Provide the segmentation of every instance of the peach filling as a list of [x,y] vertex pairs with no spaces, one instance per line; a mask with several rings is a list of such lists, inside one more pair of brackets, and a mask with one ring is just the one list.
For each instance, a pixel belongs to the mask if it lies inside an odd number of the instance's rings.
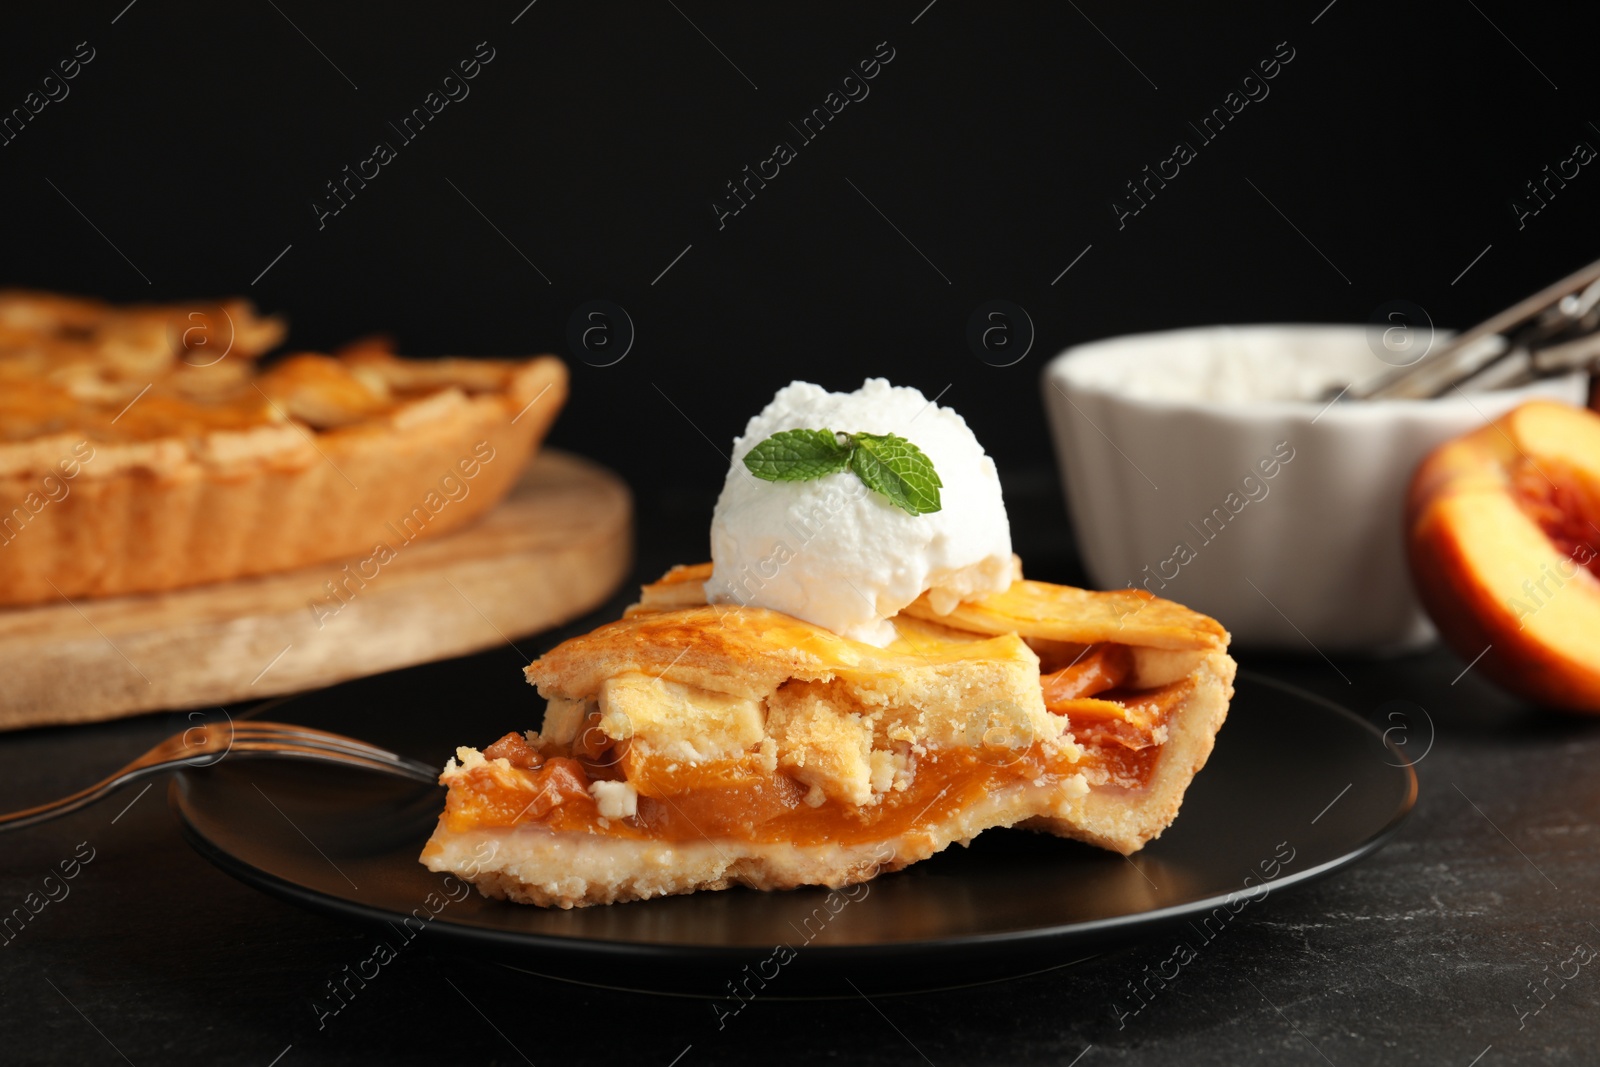
[[1600,489],[1588,475],[1572,467],[1548,459],[1537,463],[1525,458],[1516,463],[1511,472],[1511,492],[1520,509],[1537,525],[1564,556],[1588,568],[1592,574],[1600,578]]
[[[861,844],[909,834],[974,803],[999,788],[1020,781],[1050,784],[1085,771],[1093,783],[1135,789],[1146,786],[1159,754],[1165,720],[1193,686],[1188,680],[1146,691],[1125,688],[1132,671],[1132,654],[1122,645],[1086,646],[1068,665],[1040,676],[1047,709],[1067,716],[1083,754],[1077,762],[1048,758],[1037,743],[1024,748],[948,749],[909,755],[912,773],[906,790],[884,792],[871,805],[855,806],[826,801],[817,806],[807,803],[808,787],[784,772],[768,773],[755,755],[690,764],[643,754],[625,742],[613,742],[597,729],[599,712],[592,712],[570,748],[535,748],[522,733],[509,733],[483,751],[486,759],[506,758],[513,771],[481,766],[453,784],[446,803],[445,822],[453,832],[539,823],[559,832],[604,833],[628,838],[679,841],[724,837],[759,842]],[[588,789],[592,782],[626,779],[638,793],[636,816],[623,819],[604,819]]]

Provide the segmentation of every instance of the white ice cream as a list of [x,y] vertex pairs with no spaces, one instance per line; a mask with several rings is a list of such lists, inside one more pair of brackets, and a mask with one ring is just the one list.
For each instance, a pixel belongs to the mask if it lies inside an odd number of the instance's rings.
[[[962,600],[1006,589],[1014,576],[1009,527],[996,468],[959,414],[928,401],[918,389],[892,386],[884,379],[868,379],[856,393],[831,393],[814,384],[797,381],[780,390],[734,443],[732,465],[715,510],[711,531],[713,574],[706,586],[709,601],[765,607],[807,620],[841,635],[882,647],[895,638],[889,618],[926,591],[936,612],[949,612]],[[770,482],[752,476],[742,461],[747,453],[773,433],[799,428],[898,435],[912,442],[928,456],[942,482],[940,511],[911,516],[870,490],[849,470],[808,481]]]

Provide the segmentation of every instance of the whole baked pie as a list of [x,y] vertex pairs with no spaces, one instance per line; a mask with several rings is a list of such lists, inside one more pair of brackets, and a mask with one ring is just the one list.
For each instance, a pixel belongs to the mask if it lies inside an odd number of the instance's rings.
[[506,735],[483,751],[462,747],[443,773],[448,803],[421,858],[431,870],[461,873],[489,896],[548,906],[571,907],[742,885],[760,889],[845,885],[903,867],[993,827],[1022,826],[1130,854],[1158,835],[1175,819],[1186,787],[1207,760],[1228,708],[1235,669],[1224,628],[1209,618],[1140,590],[1096,592],[1016,578],[1009,588],[939,613],[924,595],[891,618],[896,638],[881,649],[766,608],[705,603],[710,564],[677,568],[649,587],[622,619],[559,645],[525,670],[548,704],[541,731]]
[[209,304],[116,307],[90,300],[11,290],[0,294],[0,605],[152,591],[279,571],[371,551],[374,544],[447,531],[475,518],[507,493],[565,399],[567,374],[560,360],[400,359],[378,340],[326,355],[299,352],[258,367],[257,358],[282,342],[283,325],[239,299]]

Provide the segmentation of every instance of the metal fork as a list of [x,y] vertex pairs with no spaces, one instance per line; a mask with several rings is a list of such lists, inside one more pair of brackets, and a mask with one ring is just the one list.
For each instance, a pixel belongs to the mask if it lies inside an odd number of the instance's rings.
[[436,785],[440,769],[343,735],[305,727],[273,722],[248,720],[203,723],[165,740],[101,782],[53,802],[0,816],[0,831],[28,826],[83,808],[123,786],[176,769],[211,766],[225,758],[263,758],[307,760],[388,773]]

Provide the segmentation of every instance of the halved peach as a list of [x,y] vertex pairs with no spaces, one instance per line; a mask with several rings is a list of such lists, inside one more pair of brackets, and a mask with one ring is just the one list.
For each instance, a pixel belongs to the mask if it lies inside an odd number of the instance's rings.
[[1553,402],[1537,401],[1523,405],[1482,428],[1437,448],[1418,468],[1409,489],[1406,522],[1409,558],[1418,593],[1447,643],[1480,670],[1513,691],[1550,705],[1600,714],[1600,460],[1600,414]]

